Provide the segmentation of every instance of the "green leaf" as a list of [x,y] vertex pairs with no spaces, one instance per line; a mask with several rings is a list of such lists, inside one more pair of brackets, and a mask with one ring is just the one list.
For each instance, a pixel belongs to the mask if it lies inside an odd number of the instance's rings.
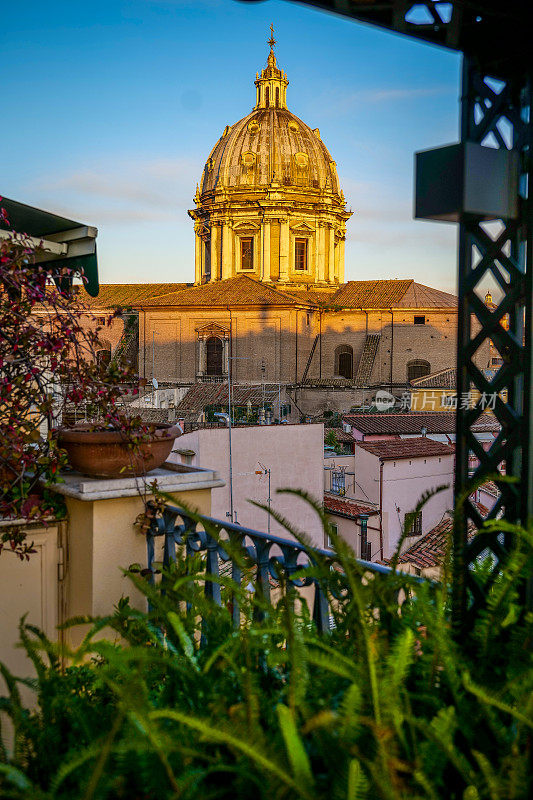
[[305,788],[297,784],[289,773],[277,763],[265,755],[247,741],[240,738],[225,730],[220,729],[212,725],[208,721],[172,710],[171,709],[151,712],[150,719],[170,719],[194,730],[201,734],[208,740],[235,749],[251,760],[259,768],[274,775],[283,783],[295,792],[296,796],[300,796],[308,800],[314,800],[313,796],[308,793]]
[[308,790],[312,789],[314,782],[309,759],[303,743],[296,726],[293,713],[287,706],[281,704],[276,707],[278,718],[288,757],[295,780]]
[[349,762],[348,771],[348,783],[346,800],[363,800],[367,795],[367,789],[368,783],[362,770],[360,762],[354,758]]
[[32,783],[23,772],[11,765],[7,764],[0,764],[0,774],[4,775],[6,779],[18,789],[22,791],[29,792],[35,797],[37,794]]
[[167,611],[167,617],[177,635],[185,654],[190,662],[194,667],[196,671],[199,671],[195,655],[194,646],[192,640],[188,635],[178,614],[172,611]]

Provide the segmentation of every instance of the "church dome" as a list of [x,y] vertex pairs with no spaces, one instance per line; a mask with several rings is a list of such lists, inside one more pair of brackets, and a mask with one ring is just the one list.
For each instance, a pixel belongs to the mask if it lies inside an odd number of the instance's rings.
[[257,90],[256,105],[250,114],[234,124],[226,127],[210,154],[204,169],[200,186],[200,195],[223,188],[265,187],[274,184],[286,187],[302,187],[319,192],[324,190],[339,195],[340,191],[335,162],[321,139],[317,128],[312,129],[286,107],[286,88],[289,83],[285,73],[277,67],[272,43],[266,68],[256,75],[255,83]]
[[195,244],[195,284],[227,280],[244,274],[259,281],[289,286],[337,286],[344,281],[344,252],[347,221],[353,212],[347,211],[344,195],[340,189],[335,163],[321,139],[318,129],[312,129],[287,108],[286,95],[288,80],[285,72],[277,67],[272,26],[267,65],[255,77],[256,102],[252,111],[238,122],[225,128],[210,154],[194,197],[195,207],[188,212],[194,222]]

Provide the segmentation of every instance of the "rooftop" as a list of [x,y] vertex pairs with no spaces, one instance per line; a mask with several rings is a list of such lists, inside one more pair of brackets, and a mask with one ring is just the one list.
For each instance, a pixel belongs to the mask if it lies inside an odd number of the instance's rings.
[[145,305],[150,305],[150,301],[159,296],[187,288],[188,283],[151,283],[147,284],[101,284],[98,296],[93,298],[81,288],[80,297],[84,303],[92,308],[105,309],[120,307],[137,307]]
[[378,511],[374,508],[360,504],[354,501],[339,498],[338,496],[331,495],[326,493],[324,496],[324,508],[327,512],[352,519],[358,519],[361,514],[370,515],[378,514]]
[[[228,405],[228,383],[197,383],[190,388],[177,406],[177,411],[202,411],[208,405]],[[252,385],[242,384],[232,384],[232,405],[237,406],[246,406],[249,402],[254,407],[262,406],[263,401],[268,404],[277,403],[279,396],[279,384],[265,384],[263,388],[261,384]],[[282,392],[282,403],[285,398]]]
[[[456,368],[447,368],[431,374],[412,380],[410,385],[414,388],[457,389],[457,372]],[[497,370],[487,368],[482,370],[485,377],[490,381],[495,377]]]
[[[414,412],[392,413],[364,413],[343,415],[343,420],[361,433],[366,435],[379,434],[389,434],[393,435],[408,434],[420,434],[423,427],[427,429],[427,434],[455,434],[456,418],[455,413],[448,411],[441,412]],[[494,432],[499,430],[499,423],[493,415],[484,412],[472,426],[472,430],[476,432]]]
[[312,286],[299,288],[282,284],[266,284],[247,275],[240,275],[229,279],[200,285],[180,284],[106,284],[101,286],[99,297],[93,300],[82,289],[82,296],[91,306],[101,308],[121,306],[144,307],[172,307],[246,305],[290,306],[304,305],[312,308],[322,306],[362,309],[418,308],[456,308],[458,299],[453,295],[416,283],[412,279],[395,280],[350,281],[335,290]]
[[334,435],[337,442],[344,442],[354,444],[355,440],[350,434],[346,432],[341,429],[331,428],[325,429],[325,434],[331,433],[332,431]]
[[[409,563],[416,567],[421,569],[439,566],[443,565],[447,550],[450,545],[453,527],[453,520],[449,515],[445,515],[441,521],[431,530],[419,539],[398,558],[398,564],[404,564]],[[475,529],[470,522],[468,533],[469,540],[475,535]]]
[[393,460],[408,459],[421,457],[445,456],[454,454],[454,447],[425,437],[415,437],[417,438],[383,440],[368,442],[356,442],[358,447],[371,453],[382,460]]
[[417,378],[411,381],[411,386],[415,388],[438,388],[457,389],[457,372],[456,368],[447,368],[434,373]]

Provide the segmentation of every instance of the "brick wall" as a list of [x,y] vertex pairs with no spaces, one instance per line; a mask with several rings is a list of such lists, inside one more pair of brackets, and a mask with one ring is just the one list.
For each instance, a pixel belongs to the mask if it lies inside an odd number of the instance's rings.
[[[456,361],[457,314],[455,310],[395,311],[393,327],[390,312],[365,312],[356,310],[323,312],[321,320],[317,311],[268,307],[264,309],[233,309],[230,315],[227,309],[168,310],[140,312],[139,374],[151,379],[153,362],[157,380],[189,383],[195,381],[198,367],[197,328],[212,322],[232,331],[233,376],[235,380],[255,382],[262,379],[261,362],[265,363],[265,381],[291,383],[301,380],[316,336],[322,330],[321,340],[316,347],[307,377],[314,380],[334,378],[335,374],[335,349],[342,344],[353,347],[353,371],[355,376],[367,334],[379,334],[381,338],[370,378],[370,384],[390,382],[392,358],[392,383],[406,383],[408,361],[419,359],[429,361],[431,373],[454,366]],[[479,366],[486,367],[489,360],[488,343],[478,351]],[[425,317],[425,325],[414,325],[414,314]]]

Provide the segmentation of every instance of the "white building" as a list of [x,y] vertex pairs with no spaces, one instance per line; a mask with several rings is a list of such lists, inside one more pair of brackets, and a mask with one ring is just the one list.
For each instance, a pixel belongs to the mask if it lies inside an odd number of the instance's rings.
[[292,488],[304,490],[318,502],[322,503],[323,489],[323,441],[324,433],[322,424],[289,424],[234,427],[231,432],[232,460],[232,481],[229,472],[229,428],[199,429],[177,438],[170,460],[195,466],[206,465],[215,470],[225,482],[225,486],[212,492],[212,517],[223,520],[229,519],[232,489],[234,520],[245,527],[288,538],[288,532],[264,511],[251,504],[250,500],[268,505],[270,495],[271,507],[283,516],[300,531],[308,535],[315,546],[323,547],[324,534],[319,517],[305,501],[293,495],[276,494],[277,489]]
[[[326,458],[324,474],[325,507],[331,522],[338,526],[338,530],[353,546],[357,555],[362,555],[359,544],[361,536],[360,514],[369,514],[367,540],[371,560],[378,561],[392,557],[401,536],[407,515],[413,511],[424,494],[442,486],[447,487],[432,497],[417,516],[409,538],[404,543],[408,548],[416,539],[436,526],[453,505],[454,449],[448,445],[424,437],[357,442],[354,456],[331,456]],[[342,496],[344,504],[352,502],[354,513],[352,520],[338,501]]]

